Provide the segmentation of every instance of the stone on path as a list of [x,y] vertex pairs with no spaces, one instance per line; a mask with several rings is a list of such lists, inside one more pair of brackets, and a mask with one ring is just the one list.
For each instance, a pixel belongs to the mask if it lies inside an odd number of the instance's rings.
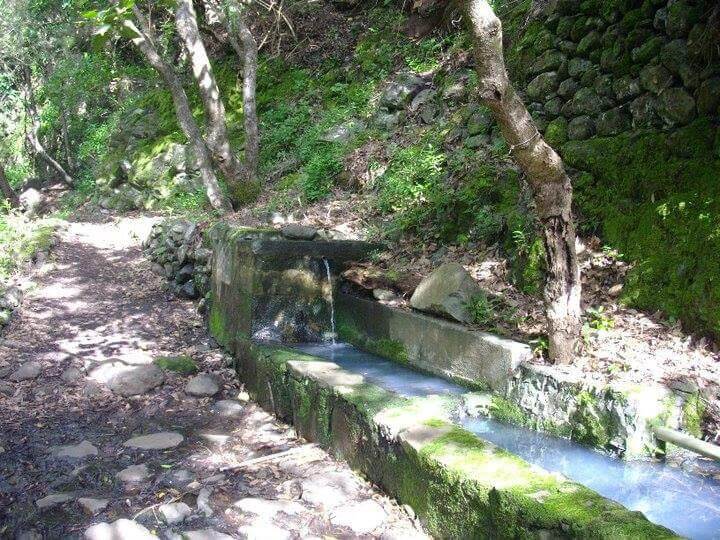
[[181,533],[180,536],[183,540],[234,540],[234,537],[217,531],[213,529],[202,529],[204,530],[186,531]]
[[240,527],[238,531],[240,538],[247,540],[286,540],[291,538],[291,533],[288,531],[272,524],[263,522]]
[[296,223],[291,223],[282,227],[281,233],[285,238],[293,240],[312,240],[317,236],[318,232],[316,228]]
[[199,374],[192,378],[185,386],[185,392],[192,396],[199,397],[203,397],[215,395],[219,391],[219,387],[214,377],[206,374]]
[[162,504],[158,510],[167,524],[172,525],[180,523],[192,514],[192,510],[185,502],[181,502],[177,503]]
[[266,520],[272,519],[277,513],[281,512],[290,515],[294,515],[303,512],[304,506],[294,501],[282,500],[271,500],[253,497],[249,497],[237,501],[232,505],[244,512],[255,514]]
[[472,316],[467,306],[470,301],[482,291],[479,285],[465,269],[459,263],[447,263],[442,265],[421,281],[410,300],[411,306],[417,310],[429,312],[450,317],[461,322],[472,322]]
[[55,447],[53,451],[54,455],[59,458],[67,458],[80,459],[85,457],[98,455],[98,449],[87,440],[83,440],[82,442],[76,445],[71,445]]
[[178,489],[185,488],[187,485],[196,480],[196,475],[192,472],[186,469],[175,469],[167,472],[161,476],[160,481],[161,485]]
[[109,504],[109,500],[105,499],[100,499],[83,497],[76,500],[86,514],[92,516],[100,512],[106,508]]
[[45,509],[53,507],[64,503],[74,499],[74,495],[63,493],[58,493],[54,494],[51,494],[43,498],[36,501],[36,506],[40,509]]
[[234,400],[220,400],[215,403],[212,408],[214,412],[221,416],[236,416],[240,414],[243,410],[243,405],[238,402]]
[[0,393],[1,393],[7,396],[10,396],[14,394],[14,387],[11,383],[4,381],[0,381]]
[[41,370],[41,364],[36,361],[31,361],[23,364],[15,371],[9,376],[10,380],[17,382],[27,380],[34,379],[40,374]]
[[122,444],[126,447],[140,449],[155,450],[159,450],[171,448],[178,446],[185,438],[180,434],[175,432],[159,432],[156,433],[135,437]]
[[159,539],[147,529],[133,520],[125,519],[120,519],[112,523],[103,522],[92,526],[85,531],[84,536],[86,540],[155,540]]
[[78,368],[74,367],[67,367],[61,375],[61,380],[64,382],[69,384],[78,381],[82,376],[82,372]]
[[116,474],[116,478],[122,482],[127,483],[138,483],[144,481],[150,477],[150,472],[145,464],[141,464],[137,465],[131,465],[120,471]]
[[347,505],[337,509],[331,513],[330,518],[331,523],[337,526],[349,527],[356,535],[367,534],[379,527],[387,519],[387,513],[379,503],[369,499],[358,503]]
[[131,396],[143,394],[160,385],[164,382],[164,374],[160,368],[152,364],[135,367],[135,368],[116,375],[111,378],[108,383],[112,391],[123,396]]

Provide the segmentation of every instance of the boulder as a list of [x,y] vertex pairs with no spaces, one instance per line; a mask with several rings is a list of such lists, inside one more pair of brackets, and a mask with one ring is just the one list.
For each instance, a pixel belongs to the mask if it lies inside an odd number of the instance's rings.
[[111,378],[108,383],[111,390],[115,393],[124,396],[133,396],[143,394],[164,383],[164,375],[161,369],[153,364],[146,365],[139,366],[116,375]]
[[472,322],[472,317],[467,306],[474,296],[480,294],[481,288],[468,272],[459,263],[447,263],[442,265],[421,281],[411,298],[411,306],[417,310],[429,312],[449,317],[462,322]]
[[595,122],[588,116],[581,116],[571,120],[568,125],[567,134],[569,140],[584,140],[593,136],[595,132]]
[[648,65],[640,71],[640,82],[643,88],[655,94],[659,94],[672,85],[673,77],[671,73],[664,66],[658,65]]
[[282,227],[281,232],[282,236],[291,240],[312,240],[317,236],[318,232],[317,228],[296,223],[291,223]]
[[29,188],[21,193],[19,196],[21,206],[26,214],[31,217],[39,215],[45,204],[45,198],[36,188]]
[[696,112],[696,106],[694,98],[684,89],[675,87],[668,89],[661,94],[658,112],[663,120],[669,125],[683,125],[689,123],[695,118]]
[[53,450],[53,454],[58,458],[81,459],[87,457],[98,455],[98,449],[88,441],[85,440],[76,445],[59,446]]
[[422,78],[410,73],[401,74],[386,87],[380,99],[380,105],[391,111],[403,109],[412,99],[416,95],[423,89],[426,83]]
[[131,465],[120,471],[116,474],[116,478],[123,483],[139,483],[147,480],[150,476],[150,472],[146,464],[140,464],[138,465]]
[[527,95],[534,100],[543,100],[558,89],[559,81],[557,72],[546,72],[540,74],[528,83],[526,90]]
[[330,521],[333,525],[350,528],[355,535],[365,535],[370,533],[382,525],[387,520],[387,513],[383,507],[376,501],[370,499],[360,502],[343,506],[330,513]]
[[170,503],[161,505],[158,510],[165,522],[170,525],[181,523],[192,514],[192,510],[185,502],[180,502],[176,503]]
[[613,136],[629,129],[632,120],[622,107],[618,107],[602,113],[598,118],[596,124],[598,136]]
[[714,77],[703,82],[698,89],[696,93],[696,97],[698,112],[700,115],[709,116],[716,114],[720,105],[720,77]]
[[57,493],[55,494],[51,494],[47,496],[36,501],[36,505],[38,509],[46,509],[54,507],[65,503],[69,501],[75,499],[73,495],[65,493]]

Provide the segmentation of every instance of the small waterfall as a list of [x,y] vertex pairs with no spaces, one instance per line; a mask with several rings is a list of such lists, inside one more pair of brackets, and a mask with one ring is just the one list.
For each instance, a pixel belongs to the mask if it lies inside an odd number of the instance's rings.
[[323,258],[324,266],[325,264],[326,273],[330,290],[330,312],[331,332],[331,337],[333,346],[337,345],[336,344],[336,334],[335,315],[333,295],[333,286],[330,267],[329,262],[326,258]]

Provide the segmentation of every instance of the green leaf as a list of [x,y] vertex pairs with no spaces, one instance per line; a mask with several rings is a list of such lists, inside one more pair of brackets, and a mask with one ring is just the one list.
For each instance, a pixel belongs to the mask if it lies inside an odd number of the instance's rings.
[[84,12],[80,15],[85,19],[97,19],[99,14],[98,10],[91,10],[89,11]]

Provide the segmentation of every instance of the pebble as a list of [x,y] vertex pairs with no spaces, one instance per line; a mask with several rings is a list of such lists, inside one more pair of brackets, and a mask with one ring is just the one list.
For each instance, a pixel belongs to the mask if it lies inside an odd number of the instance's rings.
[[27,380],[34,379],[40,374],[41,370],[41,364],[35,361],[31,361],[25,363],[10,375],[10,380],[17,382]]
[[185,385],[185,392],[190,395],[197,397],[203,397],[215,395],[219,391],[219,387],[214,377],[206,374],[199,374],[194,377]]
[[62,504],[71,500],[73,500],[74,496],[69,494],[61,493],[57,493],[55,494],[51,494],[43,498],[36,501],[36,506],[40,509],[45,509],[53,507]]
[[140,464],[138,465],[131,465],[120,471],[116,474],[116,478],[122,482],[127,483],[137,483],[145,481],[151,476],[146,464]]
[[112,523],[103,522],[92,526],[85,531],[84,536],[86,540],[158,540],[158,537],[153,534],[147,529],[133,520],[125,519],[120,519]]
[[180,523],[192,514],[192,510],[185,502],[181,502],[177,503],[162,504],[158,510],[167,524],[172,525]]
[[92,516],[100,512],[106,508],[109,504],[109,500],[105,499],[87,498],[83,497],[78,499],[77,501],[85,513]]
[[140,449],[155,450],[159,450],[171,448],[178,446],[185,438],[180,434],[175,432],[160,432],[156,433],[135,437],[122,444],[126,447]]
[[53,452],[56,457],[61,458],[67,458],[80,459],[85,457],[98,455],[98,449],[88,441],[85,440],[76,445],[59,446],[55,448]]
[[65,369],[61,375],[61,380],[66,383],[71,383],[75,382],[82,377],[82,372],[78,368],[70,367]]

